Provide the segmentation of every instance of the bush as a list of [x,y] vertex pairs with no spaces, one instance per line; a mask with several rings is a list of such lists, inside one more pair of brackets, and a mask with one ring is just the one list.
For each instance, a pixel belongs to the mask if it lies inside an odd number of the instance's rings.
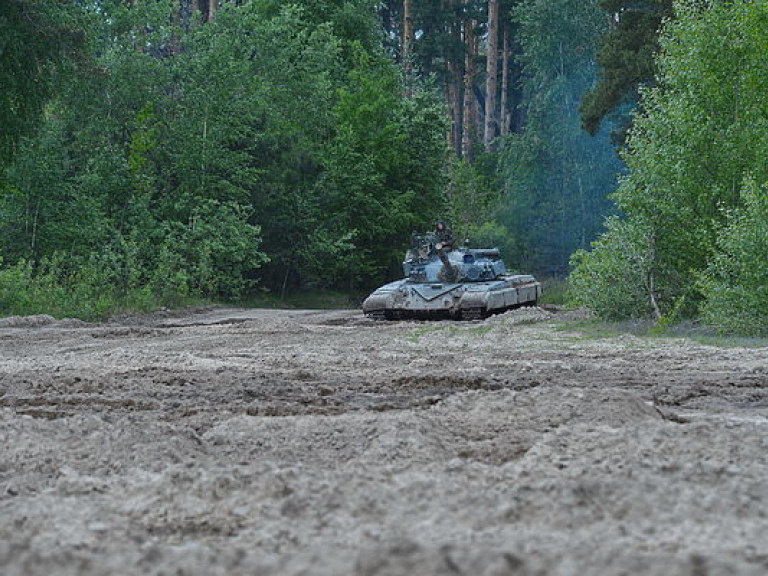
[[703,321],[725,333],[736,333],[747,336],[768,336],[768,184],[759,187],[752,181],[747,181],[742,190],[743,206],[730,212],[726,226],[718,241],[718,254],[700,277],[699,287],[705,298],[702,310]]
[[42,259],[39,265],[35,267],[32,263],[24,260],[0,270],[0,313],[7,315],[27,315],[44,313],[59,317],[75,317],[87,320],[101,319],[116,306],[116,300],[110,271],[102,269],[94,258],[83,262],[73,259],[67,259],[59,253],[51,257]]
[[607,220],[607,230],[598,241],[594,242],[592,251],[578,250],[570,259],[571,270],[567,299],[569,306],[589,308],[601,318],[610,320],[649,317],[652,312],[648,282],[650,262],[648,257],[647,240],[648,231],[635,223],[612,217]]
[[165,304],[174,305],[177,298],[198,297],[235,299],[254,284],[247,279],[248,274],[261,266],[268,258],[258,250],[261,241],[259,227],[248,223],[248,215],[243,207],[233,203],[224,203],[208,200],[193,209],[189,221],[185,224],[174,222],[166,225],[157,260],[149,265],[151,269],[150,283],[156,296]]
[[116,234],[112,243],[86,256],[74,256],[58,253],[43,258],[37,263],[25,260],[3,267],[0,259],[0,315],[14,315],[49,314],[56,317],[74,317],[86,320],[98,320],[116,312],[145,311],[163,306],[180,306],[200,298],[236,299],[253,283],[246,277],[267,259],[258,249],[260,240],[258,227],[248,224],[246,212],[238,206],[209,201],[194,209],[187,224],[176,223],[166,224],[164,233],[159,238],[134,234],[127,238]]
[[0,314],[5,315],[25,315],[30,313],[29,299],[31,294],[32,274],[32,267],[30,263],[24,260],[20,260],[16,265],[6,267],[0,271]]

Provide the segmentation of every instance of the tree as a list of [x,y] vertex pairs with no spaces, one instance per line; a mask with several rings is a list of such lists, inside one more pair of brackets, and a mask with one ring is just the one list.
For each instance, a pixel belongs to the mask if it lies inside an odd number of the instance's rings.
[[469,9],[469,0],[462,0],[468,8],[465,12],[465,16],[462,23],[465,49],[463,86],[463,105],[461,155],[471,163],[474,159],[474,142],[478,140],[477,105],[474,90],[476,80],[475,71],[475,57],[477,50],[477,40],[475,29],[477,25],[473,11]]
[[500,100],[500,113],[499,111],[500,122],[499,131],[501,136],[504,136],[512,130],[512,107],[509,103],[513,101],[511,97],[511,87],[517,83],[510,82],[513,67],[511,65],[512,56],[511,33],[511,24],[508,18],[504,18],[502,26],[502,34],[503,38],[502,51],[502,80]]
[[413,69],[413,63],[412,48],[414,40],[414,28],[412,4],[412,0],[404,0],[403,5],[403,29],[401,55],[401,60],[404,66],[406,81],[409,85],[412,81]]
[[[626,157],[630,171],[614,196],[619,208],[626,216],[628,229],[642,228],[649,232],[643,249],[649,280],[645,285],[647,301],[658,303],[657,314],[695,313],[702,296],[696,288],[696,279],[719,257],[719,240],[730,212],[741,205],[742,183],[747,175],[760,185],[768,179],[766,123],[768,119],[763,102],[767,88],[768,20],[765,5],[744,1],[711,1],[707,10],[702,10],[699,2],[689,1],[676,4],[676,19],[669,22],[662,33],[658,85],[642,93],[642,111],[636,115]],[[602,260],[613,244],[622,242],[621,233],[602,237],[589,255],[582,255],[576,273],[583,266],[600,269]],[[597,290],[613,281],[598,274],[594,278]],[[637,266],[628,260],[624,265],[630,268]]]
[[[485,133],[487,126],[490,139],[510,131],[516,106],[519,102],[519,85],[511,79],[517,69],[511,59],[512,46],[514,39],[509,23],[511,6],[520,0],[494,0],[490,3],[473,0],[424,0],[419,2],[383,2],[380,9],[386,35],[399,40],[400,59],[410,83],[432,81],[440,88],[452,121],[449,137],[451,146],[457,156],[472,159],[475,154],[475,145],[486,142]],[[506,40],[500,72],[498,43],[502,35]],[[406,62],[405,53],[410,55]]]
[[357,248],[354,257],[347,260],[345,269],[333,268],[353,286],[371,286],[382,282],[402,258],[400,247],[412,231],[430,224],[439,213],[442,203],[446,146],[444,136],[447,126],[441,110],[431,93],[422,92],[403,99],[398,71],[391,62],[361,53],[356,67],[349,72],[349,80],[339,91],[339,100],[334,110],[336,119],[334,135],[322,156],[323,175],[318,184],[319,208],[324,217],[317,225],[339,238],[351,238]]
[[766,183],[759,187],[752,178],[747,178],[742,189],[742,205],[728,213],[726,225],[717,240],[717,253],[704,270],[698,284],[705,299],[702,308],[702,315],[707,324],[727,333],[738,333],[750,336],[768,336],[768,191]]
[[53,3],[42,0],[0,0],[0,78],[0,126],[0,181],[2,181],[2,170],[13,158],[19,138],[33,132],[58,79],[74,70],[77,65],[85,65],[84,36],[82,30],[85,18],[72,1]]
[[596,134],[605,118],[611,114],[619,118],[615,139],[620,143],[624,142],[629,124],[629,112],[622,108],[625,104],[631,107],[636,104],[640,87],[653,85],[656,73],[655,58],[659,50],[658,36],[663,20],[673,16],[673,0],[601,0],[600,5],[607,13],[606,32],[601,41],[597,56],[599,67],[599,77],[597,83],[586,93],[580,109],[583,127],[591,134]]

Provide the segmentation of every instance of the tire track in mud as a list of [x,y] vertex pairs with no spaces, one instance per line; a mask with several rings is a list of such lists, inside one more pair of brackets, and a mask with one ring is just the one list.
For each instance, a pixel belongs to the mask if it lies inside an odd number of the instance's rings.
[[[0,378],[0,388],[5,392],[0,398],[0,407],[14,408],[18,413],[47,418],[64,418],[78,413],[133,412],[162,412],[161,417],[172,418],[174,414],[189,415],[202,412],[244,413],[256,416],[281,416],[305,414],[339,414],[349,411],[371,411],[378,412],[431,406],[450,395],[471,390],[498,390],[505,387],[503,382],[493,379],[442,375],[404,376],[364,384],[345,378],[331,380],[321,379],[308,372],[270,376],[249,376],[241,371],[221,370],[212,374],[193,370],[181,371],[158,367],[151,367],[123,373],[109,374],[97,379],[62,373],[52,377],[48,373],[26,372]],[[512,388],[521,389],[528,387],[517,382]]]
[[326,377],[314,369],[279,369],[271,371],[220,368],[213,370],[179,369],[156,366],[102,373],[99,377],[84,375],[78,370],[28,371],[0,375],[0,407],[14,408],[18,413],[43,418],[64,418],[78,413],[133,412],[150,412],[168,420],[200,413],[243,413],[255,416],[282,416],[308,414],[340,414],[350,411],[385,411],[430,407],[455,394],[476,390],[526,390],[544,385],[563,384],[573,388],[596,389],[612,388],[638,391],[660,408],[695,408],[709,402],[747,409],[768,405],[768,377],[761,372],[736,373],[727,371],[674,371],[589,367],[582,364],[568,366],[543,358],[517,367],[497,366],[481,375],[465,375],[448,372],[425,372],[421,374],[393,374],[390,378],[373,374],[354,380],[346,376]]

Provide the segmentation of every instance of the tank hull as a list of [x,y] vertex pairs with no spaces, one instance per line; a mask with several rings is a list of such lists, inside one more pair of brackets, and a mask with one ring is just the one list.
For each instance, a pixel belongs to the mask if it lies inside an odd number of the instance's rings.
[[475,282],[431,283],[415,282],[409,279],[403,279],[385,285],[377,289],[363,302],[362,309],[365,314],[373,317],[387,319],[414,318],[449,318],[471,320],[502,312],[516,307],[536,305],[541,294],[541,284],[529,275],[503,275],[491,280]]

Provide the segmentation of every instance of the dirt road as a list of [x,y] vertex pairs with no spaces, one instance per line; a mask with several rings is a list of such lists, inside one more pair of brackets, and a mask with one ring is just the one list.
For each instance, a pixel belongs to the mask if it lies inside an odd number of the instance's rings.
[[764,574],[768,572],[768,349],[716,348],[680,339],[621,337],[588,340],[569,327],[568,317],[535,309],[519,310],[476,323],[372,322],[355,310],[326,312],[213,309],[119,320],[97,325],[39,317],[0,320],[0,574],[6,575],[424,575],[689,575]]

